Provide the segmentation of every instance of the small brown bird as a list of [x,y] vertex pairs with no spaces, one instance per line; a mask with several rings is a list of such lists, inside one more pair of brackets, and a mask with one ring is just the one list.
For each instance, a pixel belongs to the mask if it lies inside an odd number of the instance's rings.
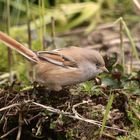
[[27,48],[9,36],[2,32],[0,32],[0,41],[7,45],[10,48],[14,49],[29,60],[31,63],[33,67],[32,68],[34,72],[33,80],[48,87],[50,90],[54,90],[57,91],[61,90],[63,86],[70,85],[86,81],[91,79],[101,72],[108,72],[108,70],[106,69],[104,60],[100,53],[94,50],[89,48],[85,48],[75,47],[73,46],[69,48],[58,49],[50,51],[42,51],[34,52],[31,50]]

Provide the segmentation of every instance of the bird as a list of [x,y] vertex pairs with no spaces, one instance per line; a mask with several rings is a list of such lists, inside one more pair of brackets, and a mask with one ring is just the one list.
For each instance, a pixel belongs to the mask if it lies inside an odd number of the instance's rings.
[[48,51],[33,51],[20,43],[8,35],[1,31],[0,32],[0,42],[4,43],[7,47],[8,47],[15,50],[22,55],[31,63],[31,67],[33,71],[33,75],[32,80],[35,81],[40,84],[46,86],[49,90],[58,91],[62,90],[64,86],[74,85],[75,84],[87,81],[92,79],[97,75],[103,72],[108,72],[107,68],[105,67],[105,63],[103,58],[101,54],[97,51],[93,49],[84,47],[80,47],[72,46],[65,48],[56,49]]

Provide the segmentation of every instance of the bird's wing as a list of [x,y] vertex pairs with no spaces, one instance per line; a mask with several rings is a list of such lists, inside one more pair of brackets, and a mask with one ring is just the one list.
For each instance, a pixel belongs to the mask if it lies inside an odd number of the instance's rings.
[[64,55],[60,52],[56,51],[40,51],[36,52],[37,55],[41,60],[49,62],[53,64],[65,67],[77,67],[77,63],[76,62],[72,57]]

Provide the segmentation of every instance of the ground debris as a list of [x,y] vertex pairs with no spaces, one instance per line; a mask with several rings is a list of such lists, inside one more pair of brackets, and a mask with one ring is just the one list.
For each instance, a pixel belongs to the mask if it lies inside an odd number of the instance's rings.
[[[18,89],[14,88],[18,85],[13,85],[13,87],[7,87],[0,90],[0,134],[0,138],[8,138],[13,137],[13,139],[19,138],[24,140],[27,136],[30,139],[46,139],[50,138],[53,139],[57,139],[60,137],[63,139],[68,139],[68,138],[80,140],[85,138],[90,140],[94,137],[99,137],[100,126],[97,126],[101,124],[104,114],[105,108],[107,101],[106,96],[102,95],[96,96],[92,96],[82,92],[76,95],[71,94],[69,88],[76,88],[72,87],[65,88],[61,91],[56,93],[57,92],[49,91],[43,87],[34,87],[30,89],[26,90]],[[121,132],[119,129],[125,130],[125,128],[130,126],[131,122],[127,118],[126,110],[121,108],[120,106],[125,106],[126,100],[125,102],[121,96],[116,96],[113,105],[113,107],[110,111],[109,116],[107,122],[107,126],[117,128],[118,130],[113,130],[106,127],[105,134],[101,137],[111,139],[111,137],[115,137],[121,135],[126,135],[125,131]],[[96,120],[98,125],[90,124],[90,120]],[[43,108],[37,104],[46,106],[51,110],[49,111]],[[78,120],[77,118],[83,118],[84,121]],[[119,102],[118,104],[118,100],[123,100]],[[89,123],[85,121],[88,119]],[[76,114],[78,115],[76,119]],[[34,102],[34,104],[31,103]]]

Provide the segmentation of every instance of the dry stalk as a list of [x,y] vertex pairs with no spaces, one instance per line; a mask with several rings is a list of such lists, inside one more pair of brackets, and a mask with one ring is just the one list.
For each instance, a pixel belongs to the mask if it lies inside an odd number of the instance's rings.
[[134,3],[139,10],[140,10],[140,2],[139,4],[138,0],[133,0]]
[[[72,113],[70,112],[64,112],[62,109],[62,111],[58,109],[48,106],[38,103],[35,102],[31,100],[24,100],[24,102],[16,103],[13,104],[2,108],[1,107],[0,112],[5,110],[10,109],[14,107],[22,109],[19,112],[19,126],[16,127],[6,133],[0,137],[1,138],[3,138],[7,136],[13,132],[18,129],[17,137],[16,140],[20,140],[22,131],[22,127],[25,123],[24,118],[23,120],[23,115],[22,108],[19,108],[22,106],[27,105],[25,106],[30,106],[31,104],[42,108],[54,113],[60,114],[71,118],[86,122],[97,126],[100,127],[102,126],[102,122],[97,121],[85,118],[78,113],[76,109],[78,106],[92,102],[90,100],[88,101],[84,101],[80,103],[78,103],[74,105],[73,105],[72,109]],[[118,127],[113,127],[105,126],[106,128],[114,130],[121,131],[119,132],[130,133],[126,130],[117,128]],[[31,120],[34,118],[35,118],[37,117],[33,117]],[[38,115],[37,116],[38,118]]]
[[20,140],[22,131],[23,121],[23,116],[22,107],[19,111],[19,118],[18,122],[19,124],[18,131],[17,135],[16,140]]
[[1,108],[0,107],[0,112],[6,110],[20,105],[20,103],[14,103],[16,104],[12,104],[8,106]]
[[18,129],[19,126],[18,126],[14,128],[9,131],[0,137],[0,139],[2,139],[6,137]]
[[[89,123],[93,124],[99,127],[103,126],[102,125],[101,122],[89,119],[82,117],[73,107],[74,112],[74,116],[73,113],[61,111],[61,110],[53,108],[53,107],[43,105],[39,103],[33,102],[31,103],[34,104],[43,108],[51,112],[64,115],[71,118],[83,121]],[[110,129],[115,130],[126,133],[129,133],[127,130],[121,129],[114,127],[105,126],[105,128],[106,128]],[[84,101],[84,102],[76,104],[74,107],[78,107],[77,106],[82,104],[89,103],[88,101]]]

